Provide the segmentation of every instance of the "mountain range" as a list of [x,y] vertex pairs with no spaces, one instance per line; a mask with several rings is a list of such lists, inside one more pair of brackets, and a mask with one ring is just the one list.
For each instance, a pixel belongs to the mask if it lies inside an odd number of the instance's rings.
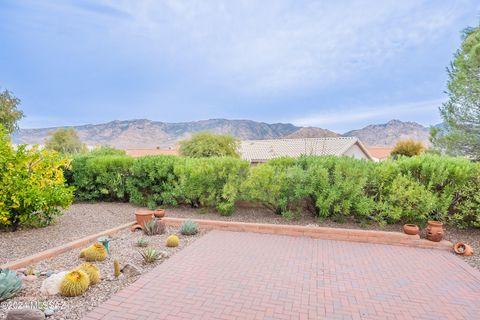
[[[315,127],[300,127],[287,123],[277,123],[271,124],[249,120],[238,120],[216,119],[176,123],[169,123],[142,119],[138,120],[114,121],[102,124],[88,124],[74,127],[77,131],[82,141],[88,145],[108,145],[118,148],[126,149],[135,148],[174,148],[177,142],[190,137],[192,133],[206,131],[217,133],[228,133],[242,140],[255,139],[300,138],[330,137],[341,136],[357,136],[365,145],[382,147],[393,146],[398,140],[411,139],[417,140],[428,144],[429,129],[415,122],[404,122],[397,120],[392,120],[384,124],[376,124],[367,126],[361,129],[350,131],[344,134],[339,134],[329,130]],[[12,136],[13,143],[34,144],[43,144],[51,132],[55,131],[58,127],[27,129],[21,129]]]

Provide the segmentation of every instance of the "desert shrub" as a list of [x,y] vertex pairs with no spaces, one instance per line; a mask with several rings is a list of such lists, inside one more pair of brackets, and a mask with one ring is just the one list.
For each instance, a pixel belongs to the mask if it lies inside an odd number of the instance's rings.
[[89,201],[96,200],[113,201],[117,200],[124,201],[128,201],[128,195],[126,191],[126,182],[130,168],[134,162],[133,158],[126,156],[111,155],[103,156],[81,155],[73,158],[72,167],[71,182],[76,189],[75,193],[76,199]]
[[454,208],[448,218],[449,222],[461,228],[472,227],[480,228],[480,164],[476,164],[476,166],[471,177],[467,181],[457,194],[456,203]]
[[181,158],[174,164],[174,172],[178,179],[175,188],[175,193],[179,202],[191,205],[193,207],[214,207],[221,215],[230,215],[233,211],[235,202],[239,194],[239,186],[246,176],[249,169],[249,163],[235,158],[225,157],[215,157],[213,158]]
[[15,150],[12,146],[4,130],[0,127],[0,225],[11,226],[14,230],[20,225],[44,226],[54,221],[55,217],[61,214],[60,208],[67,208],[71,203],[73,196],[73,188],[66,186],[62,168],[70,166],[70,161],[54,151],[33,149],[27,150],[25,146],[20,146]]
[[396,157],[400,156],[404,156],[411,157],[419,155],[423,153],[425,149],[425,147],[422,142],[418,141],[410,140],[401,140],[396,143],[391,153],[391,156]]
[[180,233],[183,235],[194,235],[198,233],[198,224],[191,220],[187,220],[181,224],[180,229]]
[[315,207],[317,216],[324,218],[331,218],[341,221],[348,217],[356,218],[361,220],[366,219],[372,219],[375,208],[375,203],[374,199],[376,188],[372,179],[375,163],[346,157],[304,157],[299,160],[299,164],[306,170],[307,182],[305,186],[309,201],[311,207]]
[[242,199],[249,201],[259,203],[275,213],[289,216],[292,214],[291,210],[299,209],[302,199],[306,197],[304,187],[306,178],[304,170],[296,164],[295,160],[291,159],[277,159],[254,167],[248,177],[242,185]]
[[113,156],[111,155],[121,156],[126,155],[126,152],[123,150],[108,146],[99,146],[101,147],[97,147],[90,151],[88,154],[92,156]]
[[160,205],[176,205],[176,200],[174,190],[176,179],[174,171],[174,164],[180,160],[175,156],[148,156],[135,159],[130,169],[130,174],[127,180],[127,188],[129,193],[130,201],[133,203],[154,208]]

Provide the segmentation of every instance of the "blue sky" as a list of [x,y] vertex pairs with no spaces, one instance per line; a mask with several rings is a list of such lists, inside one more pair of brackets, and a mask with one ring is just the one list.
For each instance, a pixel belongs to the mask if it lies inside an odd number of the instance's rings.
[[27,116],[21,123],[22,127],[38,127],[85,124],[139,118],[171,122],[189,121],[213,118],[248,119],[269,122],[290,122],[298,125],[318,126],[341,132],[394,118],[430,125],[440,122],[437,107],[445,100],[446,68],[459,45],[461,30],[468,26],[477,26],[480,20],[480,2],[472,0],[450,1],[390,0],[378,1],[304,1],[294,0],[230,1],[198,0],[146,1],[61,0],[53,1],[1,0],[0,5],[0,87],[9,89],[22,99],[21,107]]

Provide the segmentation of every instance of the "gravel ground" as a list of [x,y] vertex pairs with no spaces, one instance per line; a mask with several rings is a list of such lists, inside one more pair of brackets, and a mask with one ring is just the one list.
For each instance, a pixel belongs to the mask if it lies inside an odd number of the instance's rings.
[[[64,216],[60,217],[55,225],[39,229],[26,229],[15,232],[0,232],[0,242],[2,246],[0,253],[0,263],[11,261],[72,241],[81,237],[96,233],[128,222],[133,221],[136,207],[126,203],[78,203],[73,205],[66,211]],[[307,212],[295,220],[288,220],[261,207],[250,208],[246,207],[237,208],[233,215],[224,217],[212,210],[194,209],[187,207],[167,208],[167,216],[185,218],[205,219],[233,221],[284,224],[313,225],[342,228],[363,229],[375,229],[402,232],[402,225],[388,225],[382,228],[375,224],[363,225],[353,222],[337,223],[329,220],[320,222]],[[474,256],[461,258],[480,270],[480,229],[461,230],[451,227],[447,227],[446,238],[454,243],[460,241],[470,244],[474,250]]]
[[[140,232],[133,233],[129,230],[120,231],[110,243],[111,253],[107,260],[94,263],[99,267],[102,277],[102,282],[90,287],[84,295],[78,297],[68,298],[57,296],[43,296],[40,292],[40,287],[45,277],[41,276],[33,281],[24,281],[25,287],[17,296],[0,304],[0,319],[4,318],[8,309],[32,306],[37,302],[42,301],[48,306],[58,308],[49,319],[79,319],[86,313],[102,302],[106,300],[119,290],[137,280],[139,276],[129,277],[122,276],[118,279],[113,278],[113,261],[114,257],[118,258],[122,267],[127,263],[137,266],[141,273],[145,273],[162,262],[170,256],[181,250],[206,232],[202,231],[194,236],[185,236],[179,235],[180,245],[175,248],[165,247],[165,241],[168,235],[177,233],[177,229],[168,226],[165,234],[147,237]],[[70,270],[83,262],[79,257],[79,248],[51,259],[43,261],[33,266],[35,270],[41,271],[56,270],[61,271]],[[135,246],[135,240],[141,236],[148,240],[149,246],[164,252],[168,255],[150,264],[144,264],[139,251],[144,249]]]
[[0,252],[0,264],[22,258],[32,254],[58,246],[92,234],[100,232],[135,220],[134,213],[137,208],[129,204],[119,203],[78,203],[71,206],[70,209],[66,210],[64,215],[58,218],[55,224],[49,226],[44,228],[32,229],[22,229],[15,232],[10,232],[0,231],[0,242],[2,245]]

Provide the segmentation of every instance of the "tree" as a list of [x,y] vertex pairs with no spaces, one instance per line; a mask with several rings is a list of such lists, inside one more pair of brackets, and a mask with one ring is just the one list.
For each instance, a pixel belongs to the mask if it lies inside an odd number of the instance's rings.
[[447,95],[449,96],[449,100],[440,107],[440,111],[444,124],[443,128],[436,128],[431,131],[431,139],[435,147],[449,154],[466,156],[475,159],[480,160],[480,27],[475,28],[469,28],[464,31],[463,41],[460,48],[455,54],[450,66],[447,70],[449,78]]
[[405,156],[410,157],[414,156],[419,155],[425,150],[425,148],[422,142],[418,142],[413,140],[403,140],[397,142],[392,151],[391,154],[393,157],[400,156]]
[[50,150],[54,150],[62,153],[71,154],[79,153],[85,151],[86,149],[85,145],[81,141],[75,129],[73,128],[60,128],[50,134],[51,138],[46,141],[46,148]]
[[0,123],[4,128],[8,134],[13,132],[19,128],[17,123],[24,115],[22,111],[17,108],[20,103],[20,100],[7,90],[2,91],[4,92],[0,92]]
[[200,158],[198,157],[212,157],[216,156],[221,157],[228,156],[235,157],[239,157],[238,151],[237,151],[239,143],[237,139],[230,135],[213,134],[206,132],[194,134],[191,139],[185,140],[180,142],[180,153],[184,156]]

